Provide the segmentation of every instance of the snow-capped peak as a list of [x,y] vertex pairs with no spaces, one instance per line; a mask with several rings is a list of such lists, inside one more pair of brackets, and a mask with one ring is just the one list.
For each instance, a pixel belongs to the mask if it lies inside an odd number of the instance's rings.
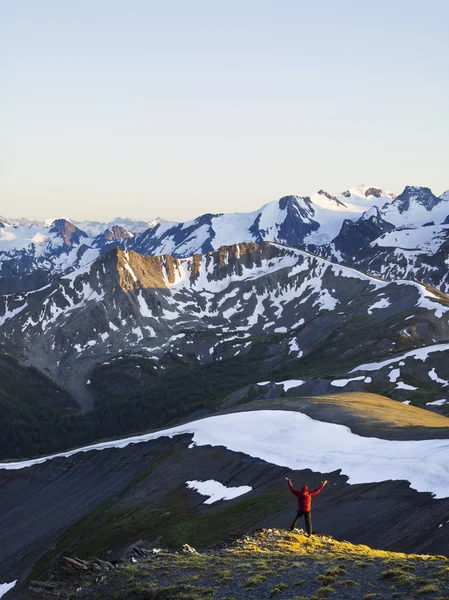
[[356,187],[350,188],[337,197],[347,198],[349,200],[352,198],[358,198],[365,202],[367,201],[371,204],[386,199],[392,199],[397,196],[392,192],[376,186],[366,184],[362,184]]
[[368,220],[373,217],[377,219],[381,218],[380,211],[378,207],[376,206],[372,206],[371,208],[364,212],[360,218],[360,221],[364,221]]
[[352,212],[361,213],[365,211],[366,207],[359,206],[350,202],[342,200],[328,193],[323,190],[319,190],[317,193],[313,194],[310,198],[313,203],[321,208],[328,210],[342,212]]
[[38,222],[38,223],[44,227],[52,227],[55,222],[58,221],[64,221],[72,223],[74,223],[72,219],[68,217],[51,217],[53,218],[48,218]]
[[439,198],[432,193],[431,189],[427,187],[411,186],[406,186],[403,192],[394,199],[384,205],[381,210],[382,216],[385,220],[393,224],[397,227],[408,226],[420,226],[431,223],[438,224],[443,222],[446,218],[448,214],[448,207],[444,196]]

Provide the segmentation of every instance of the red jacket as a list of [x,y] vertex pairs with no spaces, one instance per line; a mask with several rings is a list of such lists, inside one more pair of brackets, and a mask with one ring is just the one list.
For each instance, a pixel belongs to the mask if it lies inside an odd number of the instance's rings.
[[290,490],[298,499],[298,509],[305,512],[311,510],[311,501],[312,497],[320,493],[324,487],[324,484],[320,485],[318,488],[313,491],[309,492],[308,487],[304,486],[300,491],[296,490],[289,480],[288,483]]

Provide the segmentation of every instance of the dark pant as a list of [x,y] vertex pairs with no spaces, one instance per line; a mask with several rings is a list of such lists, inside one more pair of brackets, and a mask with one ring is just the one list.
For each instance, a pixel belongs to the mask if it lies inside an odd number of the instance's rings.
[[307,533],[310,535],[312,534],[312,524],[311,511],[304,511],[298,510],[290,529],[292,531],[294,530],[299,519],[304,515]]

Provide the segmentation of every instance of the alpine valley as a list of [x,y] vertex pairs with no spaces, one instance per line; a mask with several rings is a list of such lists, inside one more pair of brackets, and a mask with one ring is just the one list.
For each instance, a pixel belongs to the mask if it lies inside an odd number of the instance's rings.
[[[24,583],[47,576],[61,553],[121,559],[138,555],[137,548],[188,543],[205,549],[256,526],[286,527],[291,502],[278,480],[293,471],[294,478],[331,481],[318,526],[335,536],[389,550],[447,553],[449,512],[449,190],[437,197],[429,188],[407,186],[399,196],[376,186],[359,186],[334,195],[321,190],[310,197],[286,196],[250,213],[206,214],[186,223],[122,218],[102,223],[57,218],[39,222],[0,216],[0,460],[0,529],[4,538],[0,548],[0,583],[19,580],[18,587],[5,589],[6,598],[51,597],[50,587],[34,585],[34,597]],[[334,521],[334,505],[344,499],[344,518]],[[419,533],[413,525],[425,512],[427,523]]]

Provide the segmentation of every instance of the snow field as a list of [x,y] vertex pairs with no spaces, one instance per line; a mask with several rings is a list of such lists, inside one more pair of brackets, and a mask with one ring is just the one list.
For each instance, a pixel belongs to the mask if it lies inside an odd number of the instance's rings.
[[391,480],[407,480],[416,491],[433,493],[437,499],[449,497],[449,440],[392,441],[375,438],[368,438],[355,434],[346,426],[318,421],[298,412],[269,410],[263,410],[214,416],[157,432],[94,444],[66,452],[31,460],[0,463],[0,468],[10,470],[21,469],[43,463],[56,457],[66,457],[92,450],[100,451],[109,448],[123,448],[130,444],[145,442],[163,437],[171,437],[184,434],[194,434],[191,446],[219,446],[295,470],[310,469],[321,474],[338,471],[347,476],[349,484],[381,482]]
[[446,239],[446,234],[449,229],[449,225],[438,225],[433,226],[414,228],[395,229],[380,236],[370,244],[372,246],[398,248],[406,250],[418,250],[430,254],[434,254],[439,249],[441,245]]

